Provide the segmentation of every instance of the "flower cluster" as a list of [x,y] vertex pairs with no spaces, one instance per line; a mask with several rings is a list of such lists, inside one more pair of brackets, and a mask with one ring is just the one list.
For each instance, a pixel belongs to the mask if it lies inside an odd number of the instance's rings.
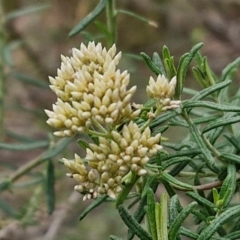
[[170,82],[168,80],[165,76],[160,74],[155,81],[153,77],[150,77],[149,81],[149,85],[147,86],[146,91],[149,97],[154,99],[163,107],[163,111],[164,110],[175,108],[179,106],[180,102],[181,101],[174,101],[170,100],[172,99],[175,92],[176,82],[176,76],[172,78]]
[[139,176],[145,175],[148,171],[144,168],[148,162],[150,157],[154,156],[163,147],[159,144],[160,140],[160,133],[153,137],[151,137],[151,132],[149,128],[147,128],[142,132],[136,123],[131,122],[127,125],[124,125],[121,134],[117,131],[111,131],[109,138],[99,137],[99,144],[89,144],[89,148],[87,148],[87,154],[85,158],[90,169],[88,170],[79,156],[75,154],[75,160],[70,160],[64,159],[64,163],[68,168],[70,172],[68,175],[72,177],[79,182],[79,185],[75,186],[75,190],[76,190],[82,193],[87,192],[83,199],[94,198],[102,194],[106,194],[113,198],[115,198],[122,189],[122,181],[124,176],[130,171]]
[[90,42],[87,47],[82,43],[79,50],[75,48],[72,51],[72,58],[62,56],[62,62],[61,67],[57,72],[56,78],[50,77],[50,87],[57,95],[57,101],[53,106],[53,111],[45,110],[49,118],[46,122],[51,126],[58,129],[54,134],[58,136],[71,136],[78,132],[82,132],[93,125],[96,120],[99,124],[106,125],[117,124],[121,123],[124,118],[134,118],[139,114],[140,110],[133,112],[130,103],[131,98],[136,90],[136,85],[127,90],[129,82],[129,75],[127,71],[121,72],[116,68],[121,56],[121,52],[116,55],[116,48],[114,44],[108,51],[99,43],[96,46],[94,42]]
[[[147,164],[150,158],[155,156],[162,147],[160,144],[160,134],[152,136],[150,128],[148,126],[150,119],[140,127],[133,121],[138,117],[141,111],[141,107],[133,107],[140,105],[134,104],[131,107],[131,99],[136,90],[136,86],[127,89],[130,78],[127,71],[121,72],[117,67],[121,57],[121,53],[116,54],[116,48],[114,44],[108,51],[99,43],[90,42],[87,47],[82,43],[79,50],[74,48],[72,51],[72,57],[66,57],[62,56],[62,63],[55,78],[50,77],[50,87],[57,96],[57,101],[53,106],[53,110],[45,110],[49,118],[46,123],[58,130],[53,133],[60,137],[71,136],[78,132],[84,132],[90,134],[97,139],[96,142],[87,144],[85,160],[76,154],[74,160],[62,159],[69,172],[67,175],[75,179],[78,183],[75,187],[76,190],[84,194],[84,199],[95,198],[100,195],[105,194],[115,199],[122,190],[122,185],[129,173],[140,177],[147,174]],[[169,82],[164,75],[159,75],[156,81],[151,77],[146,90],[149,97],[155,99],[160,105],[160,111],[173,108],[179,104],[171,100],[174,94],[176,82],[176,76]]]

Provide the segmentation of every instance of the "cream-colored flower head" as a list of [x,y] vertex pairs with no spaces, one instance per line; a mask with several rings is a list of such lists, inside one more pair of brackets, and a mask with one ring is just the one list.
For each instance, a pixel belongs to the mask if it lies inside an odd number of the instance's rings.
[[90,168],[88,172],[81,159],[77,156],[75,156],[75,161],[71,161],[64,159],[64,163],[70,171],[70,175],[80,183],[74,188],[80,192],[87,192],[84,199],[93,198],[102,194],[107,194],[114,199],[122,189],[122,178],[131,171],[140,176],[144,175],[148,172],[145,167],[151,157],[155,155],[162,147],[160,144],[160,133],[152,137],[149,128],[146,128],[142,133],[137,124],[131,122],[127,125],[124,125],[122,132],[113,131],[112,130],[108,139],[101,137],[99,139],[99,144],[90,144],[85,158],[87,161]]
[[129,75],[127,71],[122,72],[116,68],[121,57],[121,53],[116,54],[116,48],[114,44],[108,51],[99,43],[90,42],[87,47],[82,43],[79,50],[75,48],[72,51],[72,57],[61,57],[62,60],[61,67],[57,72],[57,76],[49,78],[51,83],[50,87],[56,94],[58,98],[56,103],[53,106],[53,111],[45,110],[49,118],[47,122],[49,125],[58,129],[54,134],[60,136],[70,136],[77,132],[84,131],[93,124],[93,119],[102,125],[119,124],[123,118],[132,118],[139,114],[140,110],[133,112],[130,104],[131,98],[136,90],[136,86],[127,89],[129,82]]
[[149,84],[146,89],[146,91],[149,97],[154,99],[158,101],[160,101],[161,104],[165,105],[169,105],[172,98],[175,92],[176,82],[176,76],[172,78],[170,82],[168,80],[164,75],[158,75],[156,82],[153,77],[150,77]]

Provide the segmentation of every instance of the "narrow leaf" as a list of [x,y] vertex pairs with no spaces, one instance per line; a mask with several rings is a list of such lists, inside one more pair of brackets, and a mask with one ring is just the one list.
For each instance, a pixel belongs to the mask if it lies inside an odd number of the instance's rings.
[[198,238],[198,240],[207,240],[211,239],[211,238],[216,231],[226,223],[227,223],[234,218],[238,217],[240,213],[240,207],[239,205],[237,206],[231,207],[226,210],[220,214],[213,220],[212,220],[210,225],[203,230],[200,234]]
[[48,214],[52,214],[53,210],[54,212],[55,204],[55,192],[54,188],[55,182],[54,165],[52,161],[53,160],[49,160],[47,164],[46,184],[46,192],[47,202]]
[[214,204],[206,199],[202,197],[198,194],[195,192],[187,192],[186,195],[187,195],[194,199],[194,200],[198,202],[198,203],[211,208],[215,208],[216,207],[215,204]]
[[169,239],[174,239],[178,236],[180,228],[183,222],[188,216],[191,212],[194,207],[197,206],[197,202],[191,202],[188,206],[181,211],[178,216],[174,221],[172,225],[169,230],[169,236],[168,234]]
[[238,117],[231,117],[229,118],[223,117],[213,122],[208,124],[204,129],[203,127],[202,133],[205,133],[213,129],[217,128],[221,126],[224,126],[236,123],[240,121],[240,116],[236,116]]
[[83,140],[79,139],[80,140],[77,140],[78,145],[85,150],[88,148],[90,148],[88,143]]
[[179,61],[178,67],[177,70],[177,83],[176,85],[174,98],[176,99],[180,99],[181,93],[182,93],[185,80],[185,78],[183,66],[185,67],[184,63],[186,59],[189,55],[189,53],[184,53],[186,54],[182,55]]
[[152,236],[153,240],[158,240],[157,235],[157,229],[155,213],[155,204],[156,204],[155,200],[155,196],[153,191],[151,190],[153,189],[149,189],[147,193],[147,215],[149,228]]
[[83,30],[85,28],[92,22],[94,21],[94,19],[98,17],[104,9],[106,7],[107,1],[108,0],[100,0],[98,5],[97,5],[93,11],[92,11],[83,19],[70,31],[69,36],[70,37],[71,37],[77,34]]
[[231,105],[214,103],[209,101],[191,101],[183,103],[183,108],[188,108],[201,107],[205,107],[211,109],[222,111],[229,112],[240,112],[240,107],[233,106]]
[[109,236],[110,240],[122,240],[122,238],[119,238],[113,235],[111,235]]
[[15,78],[21,81],[22,82],[33,85],[37,87],[39,87],[45,89],[49,89],[49,84],[47,82],[36,79],[20,73],[15,72],[15,73],[10,74]]
[[222,201],[221,206],[223,207],[227,207],[229,203],[230,203],[235,192],[236,186],[236,168],[235,164],[228,164],[227,166],[228,174],[224,181],[223,181],[221,189],[219,193],[219,200]]
[[166,74],[164,66],[160,57],[158,53],[156,52],[154,52],[152,58],[153,62],[163,75],[166,76]]
[[17,218],[18,214],[18,212],[9,204],[5,201],[1,199],[0,200],[0,209],[4,212],[10,216],[14,218]]
[[239,156],[235,154],[224,152],[222,154],[221,152],[220,158],[225,161],[232,163],[240,164],[240,156]]
[[103,195],[99,197],[94,200],[82,213],[79,218],[79,221],[83,220],[87,215],[90,212],[95,208],[98,206],[107,199],[108,196],[107,195]]
[[161,240],[168,240],[168,232],[167,223],[166,219],[168,219],[168,212],[167,199],[167,195],[166,193],[162,193],[160,203],[160,209],[159,222],[157,224],[157,229],[159,230],[159,234],[157,234],[161,237],[157,239]]
[[225,81],[231,73],[233,71],[237,68],[240,63],[240,58],[239,56],[236,60],[229,64],[223,69],[222,74],[221,81]]
[[215,92],[220,90],[226,87],[232,83],[232,80],[229,79],[223,82],[218,83],[212,86],[202,90],[196,94],[196,95],[191,98],[192,101],[195,101],[200,100]]
[[152,240],[152,238],[150,234],[144,229],[142,227],[130,214],[125,208],[123,205],[120,205],[118,208],[118,209],[120,216],[125,223],[131,231],[135,233],[139,238],[139,239],[144,240]]
[[157,27],[157,23],[147,18],[143,17],[142,16],[137,14],[133,12],[128,11],[120,9],[118,11],[117,9],[117,14],[125,14],[129,16],[133,17],[150,25],[154,27]]
[[168,120],[176,116],[177,115],[179,114],[175,111],[168,111],[160,115],[151,123],[150,124],[150,128],[153,128],[158,126]]
[[14,151],[24,151],[31,150],[39,148],[44,148],[48,146],[49,145],[49,141],[45,141],[40,140],[42,141],[38,141],[26,143],[21,143],[17,144],[17,143],[12,144],[4,143],[0,143],[0,149],[2,149]]
[[182,210],[181,207],[178,197],[178,195],[175,195],[170,198],[169,209],[169,226],[171,227],[178,216],[180,211]]
[[135,184],[139,177],[138,176],[130,183],[125,185],[122,190],[118,196],[116,200],[116,208],[123,203],[129,194],[129,193]]
[[153,174],[152,176],[148,177],[143,189],[141,196],[142,198],[145,197],[145,196],[148,192],[150,187],[158,175],[159,174]]
[[146,63],[153,73],[155,73],[157,77],[159,74],[162,74],[160,68],[159,70],[157,66],[146,53],[142,52],[140,54]]
[[166,172],[162,172],[161,174],[161,178],[162,178],[166,181],[167,181],[174,187],[180,190],[193,190],[193,186],[190,185],[182,182],[173,177],[167,173]]
[[37,4],[30,6],[28,6],[24,8],[22,8],[18,10],[13,11],[8,14],[7,13],[6,20],[8,20],[8,21],[21,16],[26,16],[24,15],[35,13],[49,8],[50,6],[51,5],[44,3],[45,4],[41,3],[42,4]]
[[45,160],[51,158],[55,156],[65,149],[68,144],[72,141],[72,138],[64,138],[60,140],[49,148],[44,155],[43,154],[42,160]]
[[190,157],[186,157],[182,156],[184,157],[178,157],[172,158],[164,163],[162,166],[163,171],[164,170],[173,165],[177,163],[180,163],[187,162],[187,163],[192,160],[191,159]]

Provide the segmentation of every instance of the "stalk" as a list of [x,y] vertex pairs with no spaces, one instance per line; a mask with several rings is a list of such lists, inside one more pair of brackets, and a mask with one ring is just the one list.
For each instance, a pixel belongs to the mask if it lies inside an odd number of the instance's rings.
[[111,47],[116,41],[116,22],[115,5],[115,0],[108,0],[106,12],[107,23],[108,33],[109,31],[109,36],[107,40],[108,47]]

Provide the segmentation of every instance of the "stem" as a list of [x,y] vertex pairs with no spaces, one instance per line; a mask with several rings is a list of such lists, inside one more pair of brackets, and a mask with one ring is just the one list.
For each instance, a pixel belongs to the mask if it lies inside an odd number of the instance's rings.
[[70,138],[66,143],[65,139],[62,139],[57,142],[57,143],[50,145],[50,148],[45,151],[41,154],[29,162],[22,166],[16,171],[7,179],[8,181],[8,182],[12,183],[14,182],[21,177],[26,173],[27,173],[34,168],[38,166],[50,158],[54,157],[55,156],[61,152],[70,141]]
[[0,141],[2,140],[3,134],[3,129],[4,111],[4,102],[5,90],[6,76],[5,72],[4,53],[5,39],[4,28],[4,17],[3,4],[1,0],[0,1]]
[[110,35],[108,39],[107,40],[108,47],[111,47],[116,41],[116,22],[115,5],[115,0],[108,0],[107,7],[107,24],[109,35]]

